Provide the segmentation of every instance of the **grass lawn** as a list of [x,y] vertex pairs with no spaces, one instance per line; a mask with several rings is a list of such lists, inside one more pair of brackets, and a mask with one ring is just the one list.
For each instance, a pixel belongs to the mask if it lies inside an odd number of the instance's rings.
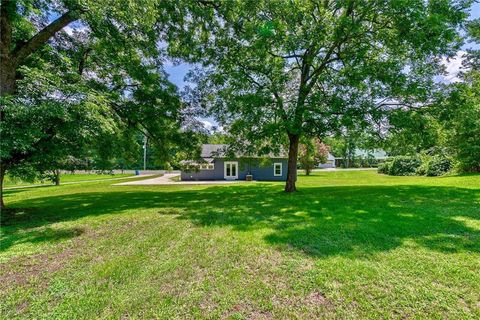
[[283,194],[283,183],[260,183],[214,186],[111,186],[116,181],[102,181],[91,183],[6,191],[6,205],[12,208],[20,208],[15,221],[3,226],[0,256],[0,318],[45,318],[52,319],[99,318],[225,318],[240,319],[299,318],[429,318],[480,319],[480,175],[433,178],[383,176],[371,171],[316,172],[311,176],[300,176],[298,184],[301,191],[294,194]]
[[[61,183],[77,182],[94,180],[98,180],[127,177],[134,175],[132,174],[61,174]],[[48,185],[53,183],[48,180],[42,181],[28,182],[17,179],[13,179],[7,176],[5,177],[4,186],[7,187],[22,186],[26,186],[36,184],[44,184]]]

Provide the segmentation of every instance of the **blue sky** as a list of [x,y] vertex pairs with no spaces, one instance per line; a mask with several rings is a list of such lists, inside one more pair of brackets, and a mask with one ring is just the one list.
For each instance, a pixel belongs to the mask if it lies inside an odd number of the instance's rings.
[[186,63],[181,63],[180,65],[174,66],[168,66],[165,68],[167,73],[169,74],[169,80],[176,85],[181,89],[183,88],[185,83],[184,79],[191,67],[191,65]]

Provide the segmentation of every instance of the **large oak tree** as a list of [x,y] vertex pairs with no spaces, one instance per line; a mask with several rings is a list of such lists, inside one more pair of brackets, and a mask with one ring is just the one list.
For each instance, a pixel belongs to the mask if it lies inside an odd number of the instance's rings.
[[[32,173],[55,168],[55,163],[70,155],[74,156],[85,146],[95,148],[94,143],[103,144],[98,149],[107,154],[116,144],[111,140],[130,130],[141,131],[165,155],[169,154],[168,150],[175,146],[188,145],[196,141],[187,132],[192,124],[174,85],[169,82],[163,68],[166,57],[165,47],[169,40],[168,31],[170,27],[181,22],[190,11],[200,6],[209,6],[209,2],[195,1],[178,2],[150,0],[135,1],[81,0],[1,0],[0,15],[0,66],[1,70],[0,101],[1,146],[0,187],[7,170],[13,174]],[[0,205],[3,209],[3,196]]]
[[185,26],[178,32],[194,34],[189,37],[177,37],[176,52],[194,62],[203,63],[203,68],[196,71],[197,91],[192,100],[216,116],[221,124],[246,148],[258,147],[259,152],[267,152],[288,139],[288,175],[285,191],[296,191],[297,158],[299,139],[303,136],[323,136],[338,127],[362,123],[367,125],[380,120],[384,109],[393,108],[412,108],[429,99],[434,75],[441,71],[440,57],[453,55],[458,49],[461,42],[459,33],[471,2],[462,0],[406,0],[374,1],[345,0],[341,1],[321,0],[268,0],[244,1],[224,1],[214,9],[210,9],[203,27]]

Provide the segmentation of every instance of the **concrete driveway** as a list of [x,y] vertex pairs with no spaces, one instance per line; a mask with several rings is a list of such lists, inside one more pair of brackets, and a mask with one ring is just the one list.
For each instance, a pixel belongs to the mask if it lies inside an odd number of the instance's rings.
[[172,181],[171,179],[180,175],[177,173],[173,173],[171,174],[164,174],[163,176],[154,178],[127,182],[115,184],[116,185],[197,185],[220,184],[224,184],[243,183],[247,181],[231,180],[232,181],[227,180],[205,181]]

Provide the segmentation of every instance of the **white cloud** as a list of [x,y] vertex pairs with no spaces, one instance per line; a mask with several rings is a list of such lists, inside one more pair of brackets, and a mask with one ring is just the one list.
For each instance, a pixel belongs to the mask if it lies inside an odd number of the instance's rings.
[[449,59],[445,58],[442,58],[442,63],[445,67],[446,75],[442,76],[441,78],[441,82],[452,83],[463,81],[458,77],[460,70],[461,72],[463,58],[466,53],[466,52],[461,50],[457,52],[457,53],[454,57]]
[[68,26],[67,26],[62,30],[65,31],[68,35],[72,36],[70,35],[74,35],[73,34],[74,29],[72,27]]
[[203,125],[203,126],[207,131],[212,132],[213,132],[213,128],[215,132],[219,132],[223,133],[224,132],[224,128],[216,123],[213,119],[208,120],[206,119],[199,119],[199,120]]
[[84,32],[88,30],[88,27],[84,25],[81,25],[77,24],[72,27],[72,24],[70,24],[63,28],[63,32],[64,30],[68,35],[72,36],[76,30],[77,33],[78,32]]
[[213,125],[210,121],[206,120],[200,120],[200,121],[207,130],[210,131],[212,129]]

